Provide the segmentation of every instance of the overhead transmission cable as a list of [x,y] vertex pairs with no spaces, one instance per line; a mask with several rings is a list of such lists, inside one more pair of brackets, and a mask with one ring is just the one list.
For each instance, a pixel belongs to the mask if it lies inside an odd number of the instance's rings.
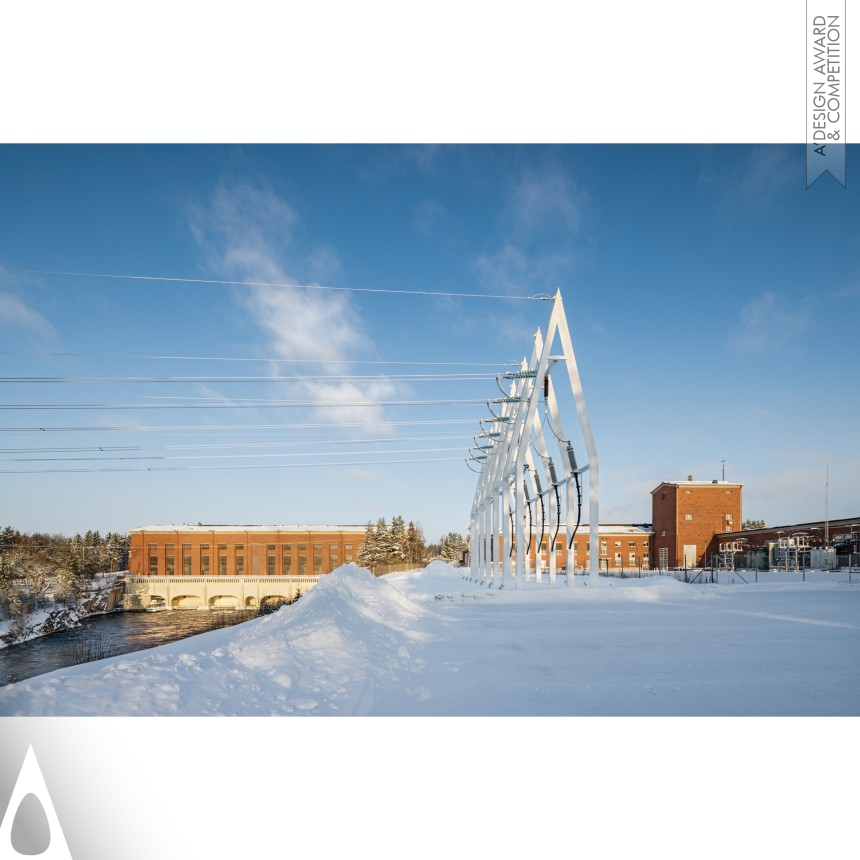
[[520,301],[535,300],[552,301],[547,294],[521,295],[470,293],[441,291],[354,287],[339,287],[315,284],[297,284],[282,282],[243,281],[161,276],[54,271],[26,268],[0,267],[0,272],[34,274],[46,276],[53,276],[158,282],[165,282],[229,286],[301,289],[324,291],[409,295],[418,296],[451,297]]
[[219,470],[306,468],[338,468],[359,466],[423,463],[460,462],[462,457],[447,458],[405,459],[372,461],[340,462],[247,464],[235,465],[201,466],[162,466],[58,468],[35,469],[0,469],[0,474],[36,474],[122,472],[200,471]]
[[44,377],[30,376],[0,377],[0,383],[13,384],[26,384],[115,383],[119,384],[136,383],[199,383],[264,382],[268,381],[289,382],[299,381],[322,382],[409,381],[413,382],[430,381],[485,381],[492,376],[473,374],[435,374],[347,375],[312,375],[290,376],[271,375],[259,376],[140,376],[118,377]]
[[0,410],[9,411],[93,410],[207,409],[296,408],[369,408],[379,406],[427,406],[450,405],[477,405],[485,403],[480,399],[445,400],[357,401],[302,401],[258,400],[239,403],[232,402],[226,403],[219,401],[199,403],[87,404],[0,404]]
[[17,462],[96,462],[141,460],[153,461],[176,460],[214,460],[237,459],[258,459],[263,457],[280,458],[294,458],[324,456],[334,457],[391,454],[416,454],[461,451],[461,446],[455,447],[427,448],[409,450],[395,449],[391,450],[308,452],[233,454],[200,454],[123,456],[79,457],[20,457],[0,458],[0,463]]
[[[490,367],[498,367],[498,362],[491,363],[456,361],[443,362],[435,361],[370,360],[360,359],[279,358],[275,357],[206,356],[144,354],[63,352],[26,352],[0,351],[0,355],[7,356],[45,357],[106,358],[189,361],[250,362],[286,364],[330,364],[375,365],[433,366]],[[518,365],[516,361],[507,364]]]
[[465,435],[435,434],[427,436],[371,438],[367,439],[359,438],[320,440],[295,440],[284,442],[266,442],[202,444],[184,445],[120,446],[97,445],[57,447],[0,448],[0,455],[18,454],[77,453],[109,453],[155,451],[221,450],[230,449],[265,449],[291,447],[304,447],[312,445],[327,445],[360,444],[367,445],[398,442],[441,441],[461,440],[469,438]]
[[425,419],[390,421],[383,420],[363,422],[340,422],[273,424],[164,425],[91,425],[44,427],[40,426],[22,427],[0,427],[0,432],[22,433],[27,432],[98,432],[103,431],[144,432],[177,431],[200,432],[204,431],[225,432],[252,430],[282,431],[286,430],[299,431],[310,429],[321,430],[363,427],[412,426],[464,424],[474,424],[474,419]]

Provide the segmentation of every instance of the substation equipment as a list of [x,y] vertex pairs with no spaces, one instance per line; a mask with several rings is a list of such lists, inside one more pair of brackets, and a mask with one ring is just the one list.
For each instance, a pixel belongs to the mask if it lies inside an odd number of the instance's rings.
[[[519,370],[499,374],[497,380],[502,396],[487,402],[491,417],[481,421],[481,429],[466,464],[479,474],[470,520],[470,577],[490,587],[521,587],[528,581],[553,585],[564,571],[567,585],[573,585],[575,566],[574,538],[581,524],[584,495],[588,501],[589,557],[588,582],[596,584],[599,574],[599,469],[598,458],[560,291],[556,292],[545,337],[539,328],[535,334],[530,358],[522,361]],[[578,460],[572,443],[564,430],[555,387],[570,384],[585,450],[585,461]],[[555,543],[563,525],[565,542],[563,571],[559,570]],[[549,537],[547,560],[541,558],[545,535]],[[531,548],[536,540],[535,569],[531,570]]]

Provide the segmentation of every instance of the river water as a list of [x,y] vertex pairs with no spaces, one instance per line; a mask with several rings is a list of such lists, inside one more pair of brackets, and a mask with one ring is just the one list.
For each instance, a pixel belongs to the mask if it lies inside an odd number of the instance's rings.
[[48,635],[0,650],[0,686],[89,660],[142,650],[248,620],[256,615],[256,611],[201,611],[179,610],[156,612],[117,612],[85,619],[80,628]]

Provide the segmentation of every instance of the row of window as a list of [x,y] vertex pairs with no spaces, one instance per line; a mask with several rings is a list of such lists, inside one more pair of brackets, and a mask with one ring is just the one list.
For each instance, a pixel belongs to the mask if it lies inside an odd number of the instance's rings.
[[[267,556],[265,574],[271,576],[280,574],[288,576],[293,574],[292,558],[284,555],[279,568],[277,556]],[[216,575],[228,576],[228,559],[224,556],[218,556]],[[165,575],[172,576],[176,574],[175,556],[169,554],[165,559]],[[209,554],[200,558],[200,575],[206,576],[212,573]],[[149,576],[159,576],[159,556],[149,555]],[[229,574],[240,576],[246,573],[244,557],[236,557],[234,569]],[[308,557],[302,556],[297,559],[297,575],[303,576],[308,574]],[[182,556],[182,576],[192,576],[192,556]],[[313,556],[313,575],[323,574],[323,556]],[[333,554],[328,557],[328,573],[339,565],[339,556]],[[346,563],[353,562],[353,556],[347,553],[344,558]]]
[[[246,545],[242,544],[234,544],[229,547],[238,551],[244,551]],[[288,552],[292,551],[292,544],[282,544],[280,549],[284,552]],[[181,544],[182,552],[190,552],[193,548],[191,544]],[[337,543],[329,543],[329,551],[337,551],[341,546]],[[159,550],[159,544],[149,544],[149,550],[151,554]],[[226,551],[228,548],[228,544],[217,544],[217,551]],[[296,549],[300,552],[307,551],[307,544],[298,544]],[[313,544],[313,551],[318,552],[323,550],[323,544]],[[163,548],[167,551],[175,551],[175,544],[166,544]],[[274,544],[267,544],[266,549],[270,552],[275,551],[278,547]],[[198,549],[205,550],[210,550],[210,544],[200,544]],[[344,544],[344,550],[349,551],[353,550],[353,543]],[[263,544],[254,544],[254,548]]]
[[[557,541],[555,545],[555,550],[557,555],[563,555],[565,551],[565,545],[563,541]],[[600,540],[600,548],[602,553],[606,552],[608,545],[607,540]],[[638,544],[634,541],[628,541],[628,547],[635,548]],[[649,543],[644,543],[641,548],[647,553],[650,545]],[[622,541],[614,541],[615,548],[623,546]],[[545,545],[538,550],[542,553],[546,553]],[[573,552],[577,553],[577,545],[574,541]],[[515,543],[511,544],[515,547]]]

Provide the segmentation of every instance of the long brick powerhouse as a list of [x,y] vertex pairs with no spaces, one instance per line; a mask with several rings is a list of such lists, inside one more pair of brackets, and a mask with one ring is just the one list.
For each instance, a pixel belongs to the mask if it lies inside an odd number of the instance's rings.
[[349,525],[276,525],[266,526],[214,525],[163,525],[130,530],[130,573],[139,576],[243,576],[303,576],[329,573],[341,564],[356,560],[357,553],[364,541],[365,527]]

